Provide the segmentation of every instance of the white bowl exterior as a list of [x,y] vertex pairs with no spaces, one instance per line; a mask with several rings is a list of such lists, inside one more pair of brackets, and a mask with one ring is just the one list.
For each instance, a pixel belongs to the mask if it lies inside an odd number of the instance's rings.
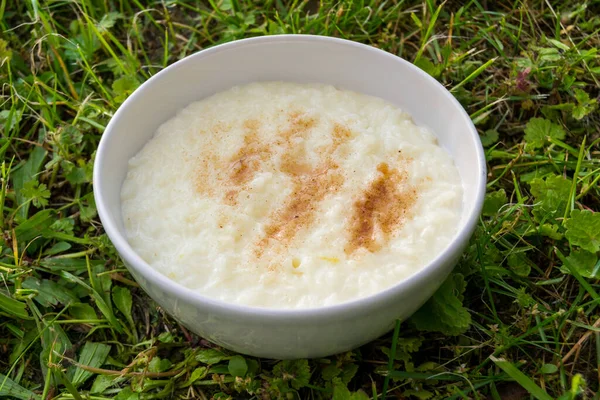
[[[103,135],[96,157],[94,172],[95,197],[99,215],[107,233],[132,274],[146,292],[169,313],[190,329],[208,340],[241,353],[264,357],[285,359],[322,356],[339,353],[375,339],[390,329],[396,318],[406,319],[428,299],[448,275],[463,251],[476,225],[485,192],[486,168],[479,137],[469,117],[454,97],[435,80],[413,65],[391,54],[358,43],[332,38],[303,35],[283,35],[247,39],[218,46],[195,54],[170,66],[150,79],[131,95],[113,117]],[[462,179],[464,193],[461,226],[451,245],[430,264],[405,281],[374,296],[335,306],[308,310],[270,310],[233,305],[207,298],[176,283],[154,270],[133,251],[127,242],[121,214],[120,191],[128,169],[128,160],[148,142],[160,125],[190,103],[237,85],[253,82],[277,80],[303,83],[318,82],[379,97],[392,103],[411,114],[416,123],[430,128],[453,157]]]

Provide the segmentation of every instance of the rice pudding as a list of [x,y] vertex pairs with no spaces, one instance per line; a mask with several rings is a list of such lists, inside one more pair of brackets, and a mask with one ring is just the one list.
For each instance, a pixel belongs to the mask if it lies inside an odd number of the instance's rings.
[[155,135],[131,161],[121,194],[122,214],[130,245],[148,264],[168,277],[201,294],[227,302],[269,308],[313,308],[340,303],[375,294],[412,275],[443,251],[459,228],[463,192],[460,177],[450,155],[437,144],[435,136],[425,128],[416,126],[409,115],[381,99],[324,85],[269,82],[236,87],[190,105],[159,127]]

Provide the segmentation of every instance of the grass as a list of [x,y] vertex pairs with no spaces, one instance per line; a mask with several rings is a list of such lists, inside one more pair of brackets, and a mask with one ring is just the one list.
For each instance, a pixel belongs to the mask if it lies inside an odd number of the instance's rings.
[[[0,396],[24,399],[292,398],[543,399],[599,398],[600,333],[599,283],[600,271],[600,115],[597,104],[600,86],[600,3],[596,1],[405,1],[400,0],[310,1],[238,1],[46,0],[0,1],[0,74],[2,102],[0,113],[1,203],[0,284]],[[174,61],[206,47],[244,37],[283,33],[308,33],[341,37],[373,45],[414,62],[445,85],[463,104],[481,134],[488,164],[488,194],[479,227],[453,275],[415,317],[398,325],[397,330],[357,350],[323,359],[280,362],[235,355],[191,334],[161,310],[137,287],[101,230],[92,195],[91,171],[98,142],[113,112],[139,84]]]

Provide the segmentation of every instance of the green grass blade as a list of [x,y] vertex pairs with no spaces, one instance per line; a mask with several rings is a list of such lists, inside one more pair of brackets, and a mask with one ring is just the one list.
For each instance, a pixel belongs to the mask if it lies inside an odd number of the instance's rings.
[[118,320],[114,314],[111,308],[100,294],[90,286],[86,284],[83,280],[66,271],[60,271],[59,274],[66,279],[72,282],[76,283],[80,285],[89,291],[92,297],[95,301],[98,308],[115,329],[120,333],[124,333],[122,327]]
[[126,319],[129,324],[131,330],[135,333],[135,324],[132,315],[132,307],[133,301],[132,296],[130,291],[128,287],[115,286],[113,288],[113,292],[112,296],[113,302],[119,311],[124,315]]
[[69,393],[72,395],[75,400],[83,400],[83,399],[76,388],[71,381],[67,376],[63,370],[55,367],[52,370],[53,373],[56,374]]
[[7,376],[0,374],[0,398],[15,398],[25,400],[40,399],[40,396],[25,388],[15,382]]
[[[111,349],[111,346],[105,344],[92,342],[86,342],[81,352],[78,360],[78,364],[85,366],[96,368],[100,368],[106,360]],[[71,380],[74,386],[77,387],[82,384],[94,374],[77,366],[76,365]]]
[[491,65],[497,60],[497,57],[489,60],[479,67],[468,76],[462,81],[451,89],[450,88],[450,92],[453,92],[465,85],[473,80],[483,72]]
[[388,360],[388,374],[385,378],[384,381],[381,395],[381,399],[386,399],[388,389],[390,376],[389,377],[389,372],[391,372],[393,368],[397,349],[397,342],[400,329],[401,322],[400,320],[396,320],[395,326],[392,339],[392,344],[390,350],[390,354]]
[[459,374],[447,373],[423,373],[419,372],[397,371],[392,371],[388,373],[390,378],[399,379],[429,380],[450,381],[458,381],[466,379]]
[[35,146],[28,159],[26,162],[12,173],[12,180],[16,196],[16,200],[18,204],[23,204],[18,213],[23,218],[27,218],[30,205],[25,203],[27,199],[23,196],[21,192],[26,182],[34,179],[39,172],[46,156],[48,152],[41,146]]
[[0,313],[11,315],[17,318],[24,319],[30,319],[30,316],[27,310],[26,304],[10,297],[0,291]]
[[575,203],[577,187],[577,182],[579,177],[579,173],[581,169],[582,162],[584,158],[585,152],[586,137],[584,137],[580,147],[580,150],[578,155],[576,168],[572,179],[572,183],[568,200],[567,207],[565,207],[565,212],[563,216],[563,226],[566,221],[568,216],[575,207]]
[[418,61],[422,55],[425,49],[433,31],[438,18],[442,9],[446,2],[447,1],[443,1],[437,8],[433,14],[428,24],[427,29],[425,33],[421,39],[421,44],[419,49],[415,57],[414,62]]
[[19,243],[25,244],[37,237],[52,233],[49,228],[55,220],[54,217],[55,211],[51,209],[46,209],[48,210],[39,211],[28,219],[20,224],[15,229],[15,234]]
[[520,385],[531,395],[535,398],[539,400],[553,400],[551,396],[526,375],[510,362],[504,359],[497,358],[493,356],[489,356],[491,360],[508,375],[516,381]]
[[556,254],[563,264],[568,268],[570,273],[574,276],[581,285],[595,301],[600,302],[600,296],[594,289],[586,279],[582,277],[578,270],[572,263],[569,259],[565,257],[561,251],[556,247],[554,250]]

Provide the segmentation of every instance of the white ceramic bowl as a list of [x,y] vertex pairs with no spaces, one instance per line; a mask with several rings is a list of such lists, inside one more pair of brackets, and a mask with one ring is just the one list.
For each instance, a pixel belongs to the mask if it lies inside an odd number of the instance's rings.
[[[98,212],[106,232],[133,276],[145,291],[170,314],[195,333],[215,343],[238,352],[263,357],[283,359],[325,356],[348,350],[368,342],[389,331],[397,318],[406,319],[430,297],[451,271],[466,246],[478,220],[485,192],[486,169],[482,147],[476,130],[467,114],[455,98],[439,83],[409,62],[373,47],[335,38],[301,35],[283,35],[247,39],[221,45],[202,51],[175,63],[154,76],[137,89],[119,108],[103,134],[96,157],[94,171],[95,198]],[[382,98],[410,113],[417,124],[427,126],[437,135],[440,144],[452,154],[460,173],[464,189],[462,217],[459,229],[448,248],[434,260],[409,278],[373,296],[334,306],[302,310],[266,309],[229,304],[206,297],[182,286],[156,271],[137,255],[128,243],[121,215],[120,192],[128,167],[128,160],[140,150],[160,125],[190,103],[237,85],[258,81],[320,82]]]

